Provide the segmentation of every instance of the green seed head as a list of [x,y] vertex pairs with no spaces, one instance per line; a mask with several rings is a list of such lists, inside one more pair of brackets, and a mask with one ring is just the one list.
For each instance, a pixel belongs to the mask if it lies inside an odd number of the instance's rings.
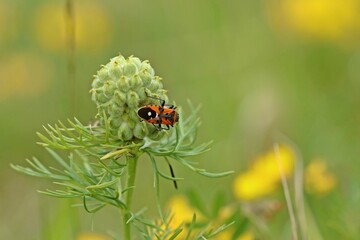
[[157,100],[147,97],[150,96],[158,97],[168,102],[168,98],[160,77],[155,76],[155,72],[148,61],[141,61],[139,58],[131,56],[126,59],[121,55],[111,59],[109,63],[103,65],[94,77],[91,88],[92,100],[96,103],[98,111],[98,116],[102,125],[107,120],[112,136],[124,141],[128,141],[138,139],[142,139],[146,136],[152,138],[159,137],[159,132],[150,124],[141,121],[137,114],[138,108],[148,104],[159,104]]

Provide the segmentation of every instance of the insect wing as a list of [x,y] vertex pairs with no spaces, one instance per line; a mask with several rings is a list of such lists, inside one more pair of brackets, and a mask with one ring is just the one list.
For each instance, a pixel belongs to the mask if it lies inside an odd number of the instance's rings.
[[140,108],[137,113],[139,117],[146,121],[150,122],[153,118],[154,119],[158,118],[158,113],[150,106],[146,106],[141,108]]

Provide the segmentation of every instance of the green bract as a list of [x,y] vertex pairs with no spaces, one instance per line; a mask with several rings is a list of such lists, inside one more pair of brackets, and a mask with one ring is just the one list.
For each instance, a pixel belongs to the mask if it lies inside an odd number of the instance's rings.
[[153,126],[141,121],[137,115],[137,111],[139,107],[149,104],[160,104],[148,96],[158,97],[168,102],[168,98],[161,82],[161,78],[155,75],[155,72],[147,60],[143,61],[136,57],[131,56],[126,59],[121,55],[111,59],[110,62],[102,66],[95,77],[92,83],[92,88],[90,91],[92,95],[92,100],[96,103],[98,111],[98,116],[101,124],[105,124],[106,118],[109,123],[111,134],[123,141],[127,141],[137,139],[142,139],[147,136],[154,139],[160,132],[155,131]]

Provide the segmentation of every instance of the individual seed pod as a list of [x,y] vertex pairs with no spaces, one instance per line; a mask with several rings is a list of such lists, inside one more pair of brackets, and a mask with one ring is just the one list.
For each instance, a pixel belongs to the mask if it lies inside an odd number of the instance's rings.
[[116,87],[115,83],[111,81],[106,81],[103,87],[103,91],[105,96],[109,98],[111,98],[114,94],[114,90],[115,92]]
[[134,136],[139,139],[143,139],[148,133],[148,130],[144,122],[137,122],[134,128],[133,133]]
[[137,92],[131,91],[129,91],[127,95],[127,101],[126,101],[129,108],[133,108],[134,109],[138,107],[139,103],[139,96],[135,93]]
[[92,88],[99,88],[103,86],[104,85],[104,81],[100,80],[98,76],[97,75],[93,76],[95,77],[93,82],[92,83]]
[[134,63],[130,62],[126,62],[124,65],[124,69],[123,74],[128,77],[130,77],[134,75],[137,71],[136,65]]
[[142,79],[143,83],[144,86],[146,87],[150,86],[152,80],[152,76],[151,75],[147,69],[142,69],[139,73],[139,77]]
[[123,75],[123,76],[120,77],[119,80],[116,81],[116,85],[118,89],[124,92],[127,92],[130,88],[129,78],[128,77]]
[[108,70],[106,66],[102,66],[100,70],[97,73],[98,78],[100,81],[104,82],[110,79],[110,78]]
[[118,60],[114,61],[112,68],[111,66],[109,70],[109,75],[110,75],[112,79],[118,79],[123,75],[123,71],[122,67],[118,61],[116,61]]
[[126,102],[127,97],[125,93],[118,90],[115,90],[114,93],[114,99],[113,97],[114,103],[115,103],[119,106],[123,106],[127,103]]
[[132,139],[133,137],[133,133],[131,128],[130,127],[128,122],[124,121],[124,123],[123,121],[118,129],[118,138],[123,141],[128,141]]
[[138,88],[142,86],[142,81],[139,75],[138,74],[134,74],[131,78],[130,83],[130,85],[133,90],[137,90]]

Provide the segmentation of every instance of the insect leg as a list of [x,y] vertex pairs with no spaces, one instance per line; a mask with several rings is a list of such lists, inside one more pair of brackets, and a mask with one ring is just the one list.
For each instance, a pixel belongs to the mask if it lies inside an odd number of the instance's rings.
[[[172,167],[168,159],[165,157],[166,160],[169,166],[171,174],[172,177],[175,178],[175,175]],[[174,185],[175,189],[179,189],[178,188],[176,180],[173,180]]]
[[159,116],[158,123],[158,129],[159,131],[162,130],[162,125],[161,127],[162,122],[162,118],[160,117]]
[[165,100],[164,100],[160,98],[149,96],[147,97],[152,98],[160,101],[160,104],[162,108],[165,106]]

